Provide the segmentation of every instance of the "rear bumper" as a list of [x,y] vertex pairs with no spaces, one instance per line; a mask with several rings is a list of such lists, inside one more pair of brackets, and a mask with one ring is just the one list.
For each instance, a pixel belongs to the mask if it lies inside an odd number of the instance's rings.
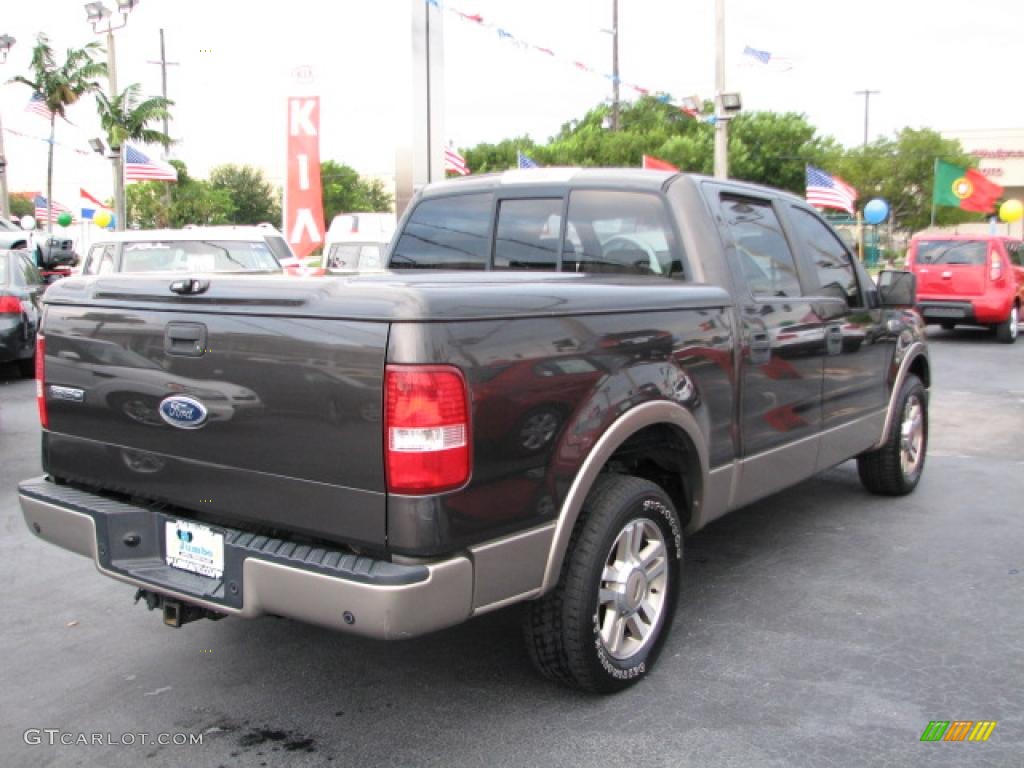
[[224,576],[216,580],[173,568],[164,561],[163,525],[174,516],[36,478],[19,484],[19,496],[26,524],[39,538],[92,559],[101,573],[137,587],[229,615],[252,617],[267,614],[278,615],[350,633],[383,639],[411,637],[462,622],[473,612],[473,567],[469,557],[457,556],[429,564],[402,565],[328,549],[320,549],[221,527],[224,537]]
[[1003,322],[1009,315],[1013,300],[1012,296],[994,294],[975,297],[969,299],[951,300],[945,297],[918,296],[918,308],[926,322],[931,323],[950,321],[967,324],[991,324]]

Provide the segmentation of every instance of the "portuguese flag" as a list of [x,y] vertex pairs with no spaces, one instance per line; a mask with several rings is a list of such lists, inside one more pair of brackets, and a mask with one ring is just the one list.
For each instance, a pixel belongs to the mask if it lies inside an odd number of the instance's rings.
[[989,180],[977,169],[962,167],[938,160],[936,165],[933,201],[935,205],[957,207],[964,210],[982,213],[989,213],[993,211],[996,203],[1003,194],[1003,187]]

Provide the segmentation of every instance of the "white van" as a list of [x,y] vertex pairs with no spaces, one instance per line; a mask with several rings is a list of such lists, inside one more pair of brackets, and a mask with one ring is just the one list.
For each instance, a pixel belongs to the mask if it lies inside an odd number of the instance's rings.
[[385,266],[385,253],[396,228],[397,223],[395,213],[343,213],[334,217],[327,232],[323,252],[322,266],[330,270],[349,271],[370,271],[383,270]]

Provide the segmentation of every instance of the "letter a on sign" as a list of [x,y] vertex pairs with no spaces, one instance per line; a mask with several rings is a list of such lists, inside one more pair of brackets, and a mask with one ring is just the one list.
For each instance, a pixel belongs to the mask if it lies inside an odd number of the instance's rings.
[[307,256],[324,241],[324,225],[319,153],[319,98],[312,96],[288,98],[288,168],[285,201],[285,234],[295,254],[300,257]]

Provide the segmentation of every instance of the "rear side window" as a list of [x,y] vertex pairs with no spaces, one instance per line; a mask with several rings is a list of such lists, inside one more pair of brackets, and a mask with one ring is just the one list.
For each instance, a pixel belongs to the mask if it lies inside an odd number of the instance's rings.
[[332,269],[351,271],[356,270],[376,270],[382,268],[381,257],[381,247],[376,244],[354,243],[337,243],[330,246],[325,267]]
[[488,235],[493,199],[492,194],[469,194],[421,201],[412,212],[393,251],[389,266],[393,269],[439,269],[486,270],[489,257]]
[[93,275],[98,273],[102,261],[105,267],[104,271],[112,271],[113,267],[114,251],[115,246],[111,244],[97,244],[91,248],[83,264],[81,271],[82,275]]
[[802,294],[793,256],[771,204],[766,201],[723,198],[722,209],[729,229],[735,242],[739,268],[753,296],[758,297],[794,297]]
[[681,254],[669,222],[664,202],[658,195],[637,192],[602,190],[583,190],[570,193],[566,241],[563,256],[563,271],[637,274],[680,275],[683,271]]
[[557,268],[558,248],[561,230],[561,218],[562,199],[521,199],[500,201],[495,242],[494,269],[535,269],[552,271]]
[[42,285],[44,282],[42,275],[30,259],[23,255],[20,255],[20,266],[23,277],[23,284],[27,286],[35,286]]
[[843,245],[827,226],[808,211],[798,208],[793,208],[792,220],[807,252],[814,263],[823,294],[831,297],[844,299],[850,307],[861,306],[859,287],[849,253]]
[[988,242],[983,240],[971,241],[930,240],[918,242],[916,258],[916,264],[944,264],[985,265],[988,251]]

